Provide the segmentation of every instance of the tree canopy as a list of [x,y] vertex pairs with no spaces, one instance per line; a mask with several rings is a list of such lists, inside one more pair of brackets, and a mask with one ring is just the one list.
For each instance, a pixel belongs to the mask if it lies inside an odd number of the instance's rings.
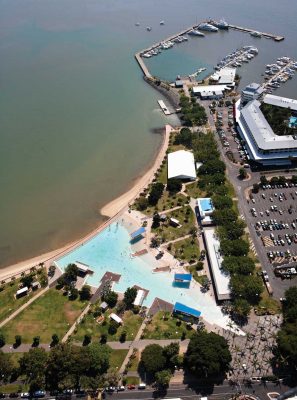
[[3,353],[0,349],[0,382],[3,381],[4,383],[8,382],[11,375],[13,371],[13,364],[11,358],[9,354]]
[[169,179],[167,185],[167,191],[168,191],[173,194],[176,193],[177,193],[182,189],[182,185],[181,180],[173,178],[171,179]]
[[189,128],[182,128],[179,133],[175,136],[174,144],[177,145],[181,144],[188,148],[192,148],[193,139],[194,135],[193,134]]
[[246,299],[249,303],[254,304],[258,303],[260,299],[260,294],[262,293],[263,287],[262,279],[257,276],[247,275],[249,276],[241,275],[233,275],[231,277],[230,284],[231,288],[234,298],[241,298]]
[[221,249],[225,257],[226,256],[244,256],[248,254],[249,250],[249,243],[242,239],[229,240],[223,239],[221,242]]
[[26,377],[26,381],[30,386],[30,390],[45,389],[45,374],[44,374],[47,364],[48,356],[43,348],[33,348],[23,355],[19,362],[21,371]]
[[283,304],[283,309],[284,321],[282,326],[277,335],[277,345],[276,354],[280,362],[286,366],[289,370],[296,383],[297,379],[297,305],[296,301],[297,291],[297,287],[295,286],[288,289],[285,293],[285,300]]
[[163,353],[163,350],[161,346],[157,344],[152,344],[147,346],[146,346],[141,355],[141,367],[148,373],[152,375],[153,375],[157,372],[163,370],[166,364],[166,359]]
[[253,260],[250,258],[246,256],[226,256],[228,257],[224,257],[224,259],[222,263],[222,267],[227,271],[233,274],[236,274],[249,275],[253,272],[255,268],[255,264]]
[[137,294],[137,289],[134,287],[128,287],[125,292],[124,294],[124,298],[123,300],[125,304],[128,309],[132,307]]
[[212,332],[208,333],[205,331],[199,331],[190,340],[188,348],[185,355],[185,366],[195,375],[200,378],[216,378],[225,374],[229,370],[229,366],[232,358],[225,338]]
[[164,184],[163,184],[159,182],[152,184],[148,199],[149,204],[153,206],[155,206],[158,202],[162,195],[164,190]]

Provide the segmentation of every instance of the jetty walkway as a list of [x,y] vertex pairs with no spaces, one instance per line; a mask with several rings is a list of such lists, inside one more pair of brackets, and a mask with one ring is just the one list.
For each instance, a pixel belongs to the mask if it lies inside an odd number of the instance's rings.
[[[182,36],[186,34],[193,29],[199,29],[200,24],[207,22],[216,24],[217,22],[213,20],[209,20],[207,21],[203,21],[197,25],[191,26],[160,41],[156,43],[145,49],[141,50],[135,54],[135,58],[137,61],[145,77],[149,79],[153,79],[153,77],[150,73],[142,57],[143,54],[153,50],[160,46],[162,42],[174,41],[178,36]],[[272,39],[278,42],[284,40],[285,37],[269,33],[257,31],[264,37],[267,38]],[[243,32],[250,33],[254,32],[256,29],[246,28],[240,26],[229,24],[229,28],[232,29]]]

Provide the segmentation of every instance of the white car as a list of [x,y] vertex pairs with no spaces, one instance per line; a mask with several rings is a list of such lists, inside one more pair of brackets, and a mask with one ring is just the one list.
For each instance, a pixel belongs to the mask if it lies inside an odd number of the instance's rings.
[[31,395],[27,392],[23,392],[22,394],[21,392],[21,398],[29,398],[30,396]]

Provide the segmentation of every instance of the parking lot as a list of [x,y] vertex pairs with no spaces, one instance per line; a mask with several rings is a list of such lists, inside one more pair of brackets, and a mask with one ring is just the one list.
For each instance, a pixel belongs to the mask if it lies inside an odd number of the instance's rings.
[[242,145],[241,139],[234,129],[233,120],[233,107],[232,105],[228,107],[216,107],[216,116],[215,116],[217,127],[217,132],[228,157],[232,162],[238,163],[243,162],[247,162],[247,154],[245,150]]
[[257,194],[251,193],[248,201],[250,208],[251,221],[257,235],[261,244],[260,247],[274,270],[275,275],[284,278],[293,278],[296,274],[297,256],[297,185],[285,183],[287,185],[278,185],[274,186],[268,185],[261,188]]

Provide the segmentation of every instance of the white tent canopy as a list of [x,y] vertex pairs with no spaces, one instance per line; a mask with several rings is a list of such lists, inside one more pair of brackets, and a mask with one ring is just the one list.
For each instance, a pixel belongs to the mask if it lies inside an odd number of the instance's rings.
[[110,318],[119,324],[122,324],[123,322],[123,321],[120,317],[113,313],[111,313],[110,316]]
[[168,154],[168,179],[174,178],[181,179],[185,179],[196,180],[196,173],[194,156],[192,152],[183,150],[178,151],[174,152]]
[[133,303],[136,306],[141,306],[144,300],[145,296],[145,291],[141,289],[140,288],[137,292],[136,298],[135,299]]

